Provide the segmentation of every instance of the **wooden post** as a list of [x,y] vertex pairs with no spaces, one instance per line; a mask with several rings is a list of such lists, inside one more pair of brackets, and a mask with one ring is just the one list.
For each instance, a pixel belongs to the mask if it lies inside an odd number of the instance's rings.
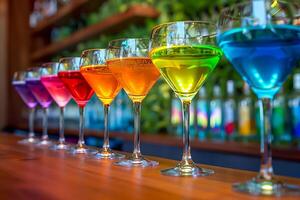
[[30,35],[29,24],[30,4],[30,0],[8,0],[8,36],[8,40],[7,47],[8,51],[7,60],[7,81],[8,85],[7,102],[8,100],[7,115],[8,119],[7,124],[10,128],[22,122],[21,115],[21,111],[25,108],[24,104],[14,90],[10,83],[12,79],[13,73],[18,70],[24,70],[29,66],[30,62]]

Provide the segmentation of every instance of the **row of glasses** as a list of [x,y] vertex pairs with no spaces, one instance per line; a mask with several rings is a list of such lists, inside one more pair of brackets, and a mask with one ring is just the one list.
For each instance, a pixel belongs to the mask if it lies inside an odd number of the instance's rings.
[[[90,97],[82,101],[74,98],[80,91],[89,84],[95,91],[99,99],[103,102],[105,115],[105,140],[102,150],[95,154],[97,158],[122,158],[110,150],[108,138],[108,111],[109,105],[122,87],[133,102],[134,112],[134,151],[129,158],[116,162],[117,165],[129,167],[138,166],[146,167],[151,166],[156,166],[158,162],[148,160],[143,157],[140,150],[140,114],[142,101],[161,74],[173,91],[181,99],[183,114],[183,153],[182,160],[176,167],[160,171],[163,175],[178,176],[205,176],[214,173],[212,170],[201,168],[192,161],[189,140],[189,113],[191,101],[224,54],[243,78],[251,87],[260,100],[261,126],[262,126],[261,141],[262,164],[259,176],[245,183],[234,184],[234,189],[238,191],[258,195],[270,195],[299,194],[300,189],[296,186],[282,183],[273,177],[271,150],[271,134],[270,125],[272,98],[276,94],[287,77],[300,60],[300,28],[294,25],[295,21],[299,21],[300,5],[295,1],[288,2],[283,1],[253,0],[245,2],[223,10],[217,27],[214,23],[202,21],[187,21],[167,23],[154,27],[151,33],[151,40],[141,38],[119,39],[110,42],[107,50],[101,49],[86,50],[82,54],[82,62],[74,68],[69,68],[65,71],[59,72],[59,76],[69,90],[80,108],[82,117],[84,106]],[[81,122],[79,142],[77,148],[84,149],[83,126]],[[217,35],[218,48],[214,41]],[[73,93],[74,88],[79,91]]]

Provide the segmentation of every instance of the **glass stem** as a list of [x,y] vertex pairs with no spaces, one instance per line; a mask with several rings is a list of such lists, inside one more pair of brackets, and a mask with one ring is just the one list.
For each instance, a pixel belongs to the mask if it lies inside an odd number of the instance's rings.
[[35,108],[30,108],[29,113],[29,122],[28,120],[29,124],[28,124],[29,126],[29,139],[33,139],[35,135],[34,130],[34,118]]
[[191,163],[190,143],[189,133],[190,117],[190,101],[182,101],[182,105],[183,127],[183,144],[184,146],[183,151],[182,162],[186,163],[187,165],[190,161]]
[[272,99],[268,98],[264,98],[259,100],[260,117],[261,123],[262,126],[260,130],[261,138],[261,163],[260,167],[259,178],[266,180],[271,180],[273,175],[272,161],[271,146],[272,139],[271,130],[271,126],[272,106]]
[[65,143],[64,130],[64,107],[60,107],[60,111],[59,126],[59,142],[60,144],[64,144]]
[[44,108],[43,111],[44,109],[43,122],[43,129],[42,140],[48,140],[48,131],[47,133],[48,129],[48,108]]
[[80,119],[79,124],[79,136],[78,145],[80,148],[83,147],[84,143],[85,143],[84,140],[84,108],[85,107],[81,106],[79,108]]
[[109,149],[109,126],[108,128],[109,124],[109,120],[108,117],[109,119],[108,113],[109,115],[109,106],[110,106],[109,104],[105,104],[104,107],[104,138],[103,149],[104,151],[108,151]]
[[134,159],[142,159],[142,157],[140,149],[140,123],[141,115],[141,102],[135,102],[133,103],[134,115],[134,150],[132,155]]

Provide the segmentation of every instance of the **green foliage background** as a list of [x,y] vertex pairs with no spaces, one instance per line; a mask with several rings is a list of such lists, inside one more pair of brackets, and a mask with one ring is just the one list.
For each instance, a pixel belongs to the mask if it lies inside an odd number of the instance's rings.
[[[125,11],[130,6],[134,4],[147,4],[152,6],[160,12],[159,18],[154,20],[149,19],[144,24],[139,26],[133,24],[120,33],[102,35],[91,40],[78,44],[75,51],[66,51],[61,53],[59,57],[63,56],[80,55],[82,50],[90,48],[102,48],[106,47],[109,41],[113,39],[128,37],[143,37],[150,34],[152,27],[158,24],[172,21],[189,20],[202,20],[217,21],[220,11],[222,8],[240,1],[236,0],[185,0],[183,1],[177,0],[108,0],[101,6],[97,12],[87,14],[82,16],[84,27],[98,22],[114,14]],[[153,133],[162,132],[166,133],[170,124],[170,114],[172,93],[167,85],[163,80],[159,80],[157,84],[153,88],[143,103],[142,116],[142,131],[148,133]],[[205,85],[210,96],[213,85],[219,84],[224,92],[225,90],[226,81],[230,79],[235,80],[237,91],[237,96],[241,95],[242,80],[224,58],[208,79]],[[71,32],[68,26],[59,28],[59,34],[57,38],[61,39],[68,36]],[[54,57],[56,60],[58,57]]]

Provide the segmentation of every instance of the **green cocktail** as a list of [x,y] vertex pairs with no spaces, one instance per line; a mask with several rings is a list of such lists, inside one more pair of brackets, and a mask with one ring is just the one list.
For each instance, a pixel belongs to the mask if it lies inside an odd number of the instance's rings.
[[217,65],[222,56],[222,51],[214,45],[216,27],[213,23],[202,21],[180,21],[178,22],[172,22],[159,25],[153,28],[151,33],[150,52],[150,56],[154,64],[159,70],[161,74],[171,88],[180,99],[182,103],[183,125],[183,149],[182,160],[178,163],[176,167],[161,170],[162,174],[170,176],[207,176],[212,174],[215,172],[210,169],[201,168],[193,162],[190,150],[190,139],[189,135],[190,115],[190,105],[192,100],[209,75]]
[[220,49],[216,47],[208,45],[199,45],[195,46],[179,45],[180,46],[165,47],[161,47],[153,49],[150,53],[153,62],[157,67],[160,71],[161,74],[173,90],[182,100],[187,101],[191,101],[202,85],[206,79],[210,72],[212,72],[222,56],[222,53]]

